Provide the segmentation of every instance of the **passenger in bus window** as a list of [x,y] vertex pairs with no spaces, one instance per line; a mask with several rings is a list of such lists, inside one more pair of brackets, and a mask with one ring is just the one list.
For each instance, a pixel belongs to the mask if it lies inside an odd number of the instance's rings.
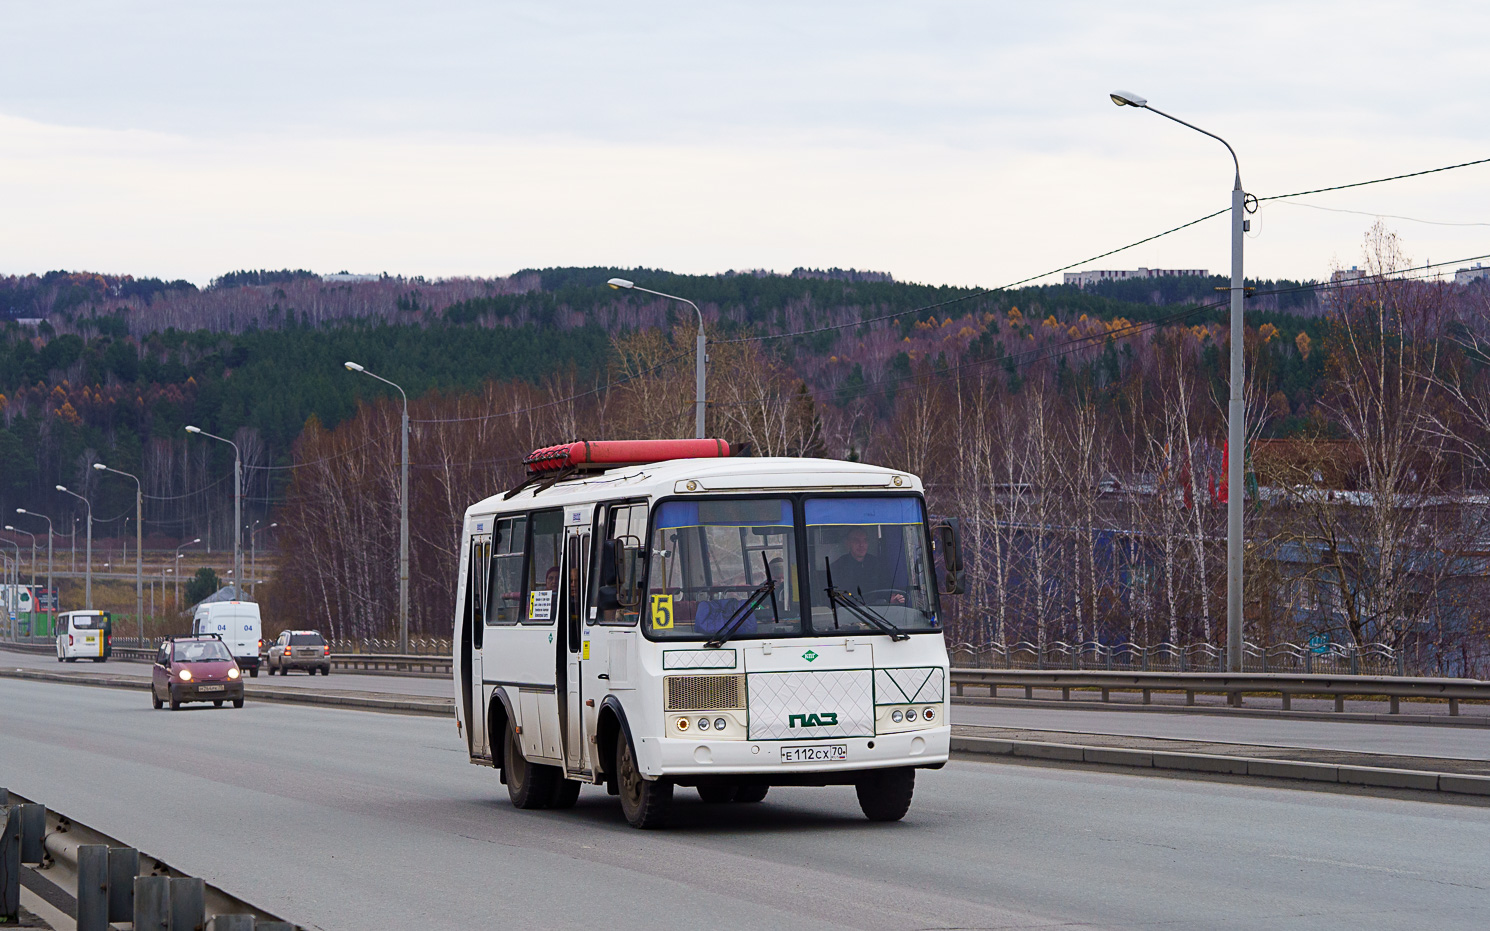
[[[877,555],[869,554],[870,541],[868,531],[861,527],[853,527],[847,533],[844,541],[848,551],[831,564],[833,587],[859,595],[863,597],[874,591],[881,591],[889,587],[891,575],[887,563]],[[889,595],[889,604],[905,604],[905,594],[897,592]]]
[[545,578],[545,589],[548,591],[557,591],[559,586],[560,576],[560,569],[556,566],[552,566],[547,571]]

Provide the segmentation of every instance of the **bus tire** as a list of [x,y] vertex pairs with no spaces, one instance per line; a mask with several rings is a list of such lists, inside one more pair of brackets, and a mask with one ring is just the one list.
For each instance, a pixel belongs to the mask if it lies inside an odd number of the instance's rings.
[[215,708],[221,708],[223,705],[223,700],[214,700],[213,703]]
[[701,800],[707,804],[722,804],[736,801],[739,787],[726,785],[711,785],[709,786],[698,786],[696,790]]
[[534,764],[527,761],[522,752],[513,724],[509,719],[505,728],[504,773],[510,800],[516,808],[527,810],[541,809],[549,805],[556,791],[553,783],[558,771],[553,767]]
[[578,781],[562,777],[555,780],[554,791],[548,806],[553,809],[560,810],[572,808],[577,802],[582,784]]
[[623,734],[617,742],[616,773],[623,812],[631,826],[641,829],[657,829],[665,824],[673,795],[674,783],[661,779],[648,781],[642,777],[629,736]]
[[912,767],[877,770],[864,774],[856,784],[856,790],[861,809],[870,821],[891,822],[903,819],[910,806],[914,789],[915,771]]
[[758,803],[764,800],[770,787],[764,784],[756,785],[740,785],[735,793],[734,803]]

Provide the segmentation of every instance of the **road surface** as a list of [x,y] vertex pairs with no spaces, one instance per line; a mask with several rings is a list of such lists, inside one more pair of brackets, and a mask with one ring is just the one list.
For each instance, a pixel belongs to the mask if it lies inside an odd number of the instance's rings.
[[958,762],[918,777],[917,800],[905,822],[880,826],[861,819],[851,789],[775,789],[760,806],[706,806],[682,789],[671,830],[641,833],[625,825],[616,800],[591,787],[568,813],[512,810],[492,770],[469,765],[449,719],[251,702],[240,711],[202,706],[156,712],[130,691],[0,679],[0,785],[7,785],[285,916],[316,928],[521,928],[692,929],[701,927],[849,929],[982,928],[1482,928],[1490,926],[1490,807],[1001,763]]

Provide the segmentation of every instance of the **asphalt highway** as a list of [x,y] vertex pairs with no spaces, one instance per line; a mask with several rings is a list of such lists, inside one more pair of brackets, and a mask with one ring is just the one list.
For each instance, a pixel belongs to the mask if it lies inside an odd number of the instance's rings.
[[1483,928],[1490,925],[1490,807],[1001,763],[958,762],[918,778],[916,804],[902,823],[878,826],[861,819],[851,789],[777,789],[759,806],[706,806],[681,789],[671,830],[633,831],[603,790],[586,789],[574,811],[528,813],[511,809],[493,771],[467,763],[452,722],[446,719],[251,702],[242,710],[204,706],[159,713],[130,691],[0,679],[0,782],[296,921],[318,928],[886,928]]

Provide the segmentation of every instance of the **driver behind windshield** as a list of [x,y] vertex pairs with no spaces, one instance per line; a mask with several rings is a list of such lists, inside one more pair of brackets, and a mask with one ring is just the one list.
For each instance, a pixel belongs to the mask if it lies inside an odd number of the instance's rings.
[[869,554],[870,539],[867,530],[861,527],[854,527],[847,531],[844,541],[848,551],[831,563],[832,586],[859,596],[869,603],[905,604],[905,595],[899,591],[891,593],[884,590],[894,587],[893,573],[888,563],[877,554]]

